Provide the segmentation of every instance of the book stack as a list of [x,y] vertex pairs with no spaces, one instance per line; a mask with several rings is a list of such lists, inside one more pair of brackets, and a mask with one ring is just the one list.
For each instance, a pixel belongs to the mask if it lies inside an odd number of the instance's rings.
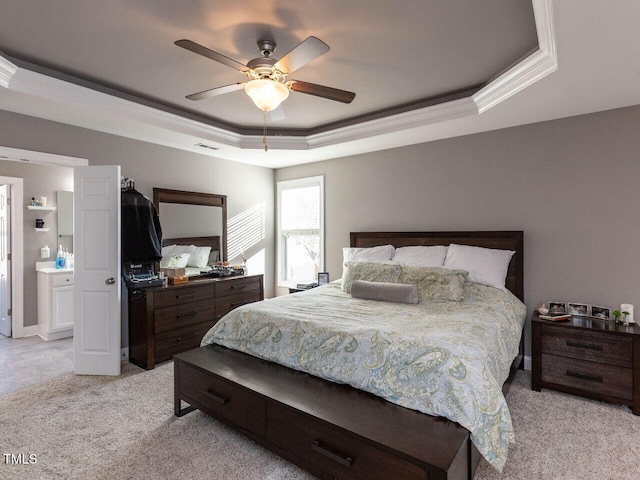
[[544,320],[555,321],[559,321],[569,319],[573,316],[570,314],[554,314],[550,313],[550,314],[543,315],[539,315],[539,318]]

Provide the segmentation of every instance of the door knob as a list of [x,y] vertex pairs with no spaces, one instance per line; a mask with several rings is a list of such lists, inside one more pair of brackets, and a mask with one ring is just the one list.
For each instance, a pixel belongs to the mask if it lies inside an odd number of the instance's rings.
[[115,278],[111,277],[105,280],[105,284],[110,285],[111,285],[115,284]]

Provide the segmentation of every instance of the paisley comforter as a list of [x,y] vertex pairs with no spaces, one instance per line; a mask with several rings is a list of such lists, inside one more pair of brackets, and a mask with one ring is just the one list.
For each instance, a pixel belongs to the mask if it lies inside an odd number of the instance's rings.
[[339,283],[335,282],[305,292],[273,298],[238,308],[223,317],[203,338],[202,345],[214,343],[258,357],[335,382],[344,383],[379,396],[391,402],[432,415],[445,417],[460,424],[471,432],[471,439],[485,458],[501,471],[506,461],[509,444],[515,440],[509,411],[501,388],[509,373],[511,363],[517,354],[526,312],[525,306],[511,293],[468,282],[464,284],[463,301],[419,304],[402,304],[356,299],[341,290]]

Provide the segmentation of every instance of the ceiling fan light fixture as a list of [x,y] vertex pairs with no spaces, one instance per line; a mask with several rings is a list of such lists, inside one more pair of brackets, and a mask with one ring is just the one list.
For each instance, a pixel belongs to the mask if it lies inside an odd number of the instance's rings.
[[275,109],[289,96],[289,90],[285,84],[268,79],[257,79],[249,81],[245,85],[245,91],[253,101],[256,106],[265,113]]

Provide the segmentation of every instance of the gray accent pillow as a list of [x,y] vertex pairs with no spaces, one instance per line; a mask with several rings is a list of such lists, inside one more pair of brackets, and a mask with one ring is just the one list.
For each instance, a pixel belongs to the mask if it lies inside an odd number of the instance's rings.
[[401,303],[418,304],[418,290],[416,285],[403,284],[397,283],[373,282],[361,280],[355,280],[351,287],[351,293],[352,297],[356,298],[374,300],[397,303]]

